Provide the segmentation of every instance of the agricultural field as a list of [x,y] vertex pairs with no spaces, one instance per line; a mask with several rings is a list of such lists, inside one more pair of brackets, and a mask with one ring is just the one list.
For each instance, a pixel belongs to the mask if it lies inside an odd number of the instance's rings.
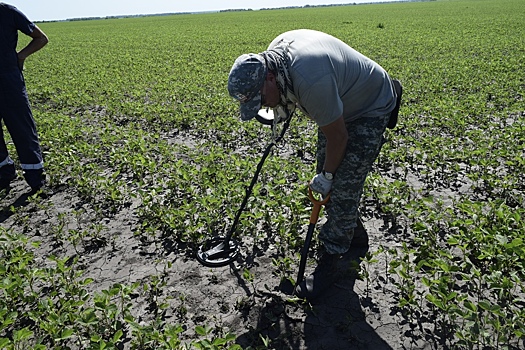
[[[20,173],[10,192],[2,195],[0,218],[0,349],[524,349],[525,345],[525,31],[524,0],[439,0],[435,1],[81,21],[38,24],[50,38],[50,44],[26,61],[25,77],[44,152],[46,169],[54,194],[47,198],[31,197]],[[238,120],[238,105],[229,96],[225,85],[233,61],[242,53],[263,51],[278,33],[297,28],[317,29],[334,35],[371,58],[404,84],[404,97],[397,129],[386,131],[387,141],[366,183],[360,213],[370,241],[370,248],[352,251],[354,260],[345,279],[337,283],[322,297],[310,303],[288,296],[277,288],[283,280],[295,278],[311,210],[306,184],[315,172],[316,126],[300,113],[266,161],[234,234],[241,247],[238,259],[227,267],[209,268],[196,261],[196,251],[207,238],[228,233],[271,134],[269,127]],[[313,239],[307,272],[314,268],[317,242]]]

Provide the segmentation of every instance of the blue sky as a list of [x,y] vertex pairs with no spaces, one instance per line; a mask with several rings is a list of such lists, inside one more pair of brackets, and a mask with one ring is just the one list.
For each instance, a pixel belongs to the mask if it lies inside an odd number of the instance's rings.
[[179,0],[175,1],[165,0],[90,0],[86,1],[66,0],[0,0],[17,7],[33,21],[56,20],[84,17],[99,17],[119,15],[150,14],[160,13],[214,11],[228,9],[254,9],[279,7],[330,4],[340,4],[385,1],[383,0],[330,0],[326,1],[296,0],[269,0],[261,1],[239,0]]

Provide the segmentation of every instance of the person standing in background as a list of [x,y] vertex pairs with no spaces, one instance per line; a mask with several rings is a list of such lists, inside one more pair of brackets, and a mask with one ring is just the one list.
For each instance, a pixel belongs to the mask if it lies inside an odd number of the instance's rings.
[[[38,193],[46,183],[43,158],[37,133],[36,127],[26,89],[23,73],[24,63],[27,57],[44,47],[48,42],[48,38],[43,31],[14,6],[4,3],[0,3],[0,119],[5,125],[12,139],[16,149],[25,180],[31,188],[31,193]],[[13,160],[9,156],[3,133],[4,128],[0,127],[0,190],[10,190],[10,184],[16,177],[16,172]],[[19,31],[33,39],[17,53],[18,36]]]

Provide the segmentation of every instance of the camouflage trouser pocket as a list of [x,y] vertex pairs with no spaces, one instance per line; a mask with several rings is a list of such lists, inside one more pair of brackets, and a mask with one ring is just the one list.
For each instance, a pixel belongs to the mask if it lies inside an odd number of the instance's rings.
[[[347,128],[349,136],[345,156],[336,173],[333,184],[330,200],[326,206],[326,213],[328,220],[321,230],[319,237],[328,252],[332,254],[345,252],[349,249],[353,234],[353,230],[357,225],[358,207],[366,177],[379,153],[383,142],[383,134],[389,119],[389,114],[378,117],[362,118],[348,123]],[[326,139],[320,130],[318,136],[317,170],[321,171],[324,163],[326,144]]]

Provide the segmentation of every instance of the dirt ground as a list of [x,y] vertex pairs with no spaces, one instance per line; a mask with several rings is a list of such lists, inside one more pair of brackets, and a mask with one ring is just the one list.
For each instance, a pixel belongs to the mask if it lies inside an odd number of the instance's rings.
[[[138,292],[134,294],[132,311],[143,323],[152,320],[151,296],[140,288],[155,279],[162,282],[160,292],[155,296],[170,305],[161,315],[167,323],[181,323],[185,329],[181,337],[187,340],[196,339],[195,326],[204,325],[214,327],[215,331],[230,332],[237,335],[237,343],[244,348],[297,349],[422,349],[433,348],[420,336],[413,332],[413,326],[396,307],[394,280],[386,272],[388,262],[384,254],[376,254],[378,262],[365,266],[370,276],[368,280],[360,280],[350,275],[336,283],[326,293],[310,303],[294,300],[279,289],[280,279],[274,275],[271,259],[277,253],[270,243],[266,246],[256,246],[248,242],[240,242],[240,254],[236,262],[224,267],[205,267],[198,262],[194,255],[172,244],[148,244],[136,237],[137,219],[135,210],[139,203],[134,203],[113,216],[101,220],[104,245],[85,241],[77,247],[53,235],[56,226],[65,224],[70,228],[80,228],[91,222],[95,216],[90,204],[84,202],[68,186],[54,187],[54,194],[45,199],[30,199],[27,195],[28,188],[20,176],[13,184],[12,191],[1,201],[2,209],[0,220],[2,227],[17,229],[23,225],[29,238],[43,242],[37,252],[37,257],[43,264],[49,255],[79,257],[78,268],[84,270],[83,276],[95,280],[90,286],[93,294],[116,283],[124,284],[141,283]],[[356,262],[368,251],[373,254],[380,246],[389,247],[400,246],[403,235],[400,228],[393,228],[384,217],[373,217],[374,210],[362,210],[362,221],[369,236],[370,248],[352,248],[351,255]],[[254,278],[246,280],[243,275],[244,268],[248,268]],[[311,258],[306,273],[314,267]]]

